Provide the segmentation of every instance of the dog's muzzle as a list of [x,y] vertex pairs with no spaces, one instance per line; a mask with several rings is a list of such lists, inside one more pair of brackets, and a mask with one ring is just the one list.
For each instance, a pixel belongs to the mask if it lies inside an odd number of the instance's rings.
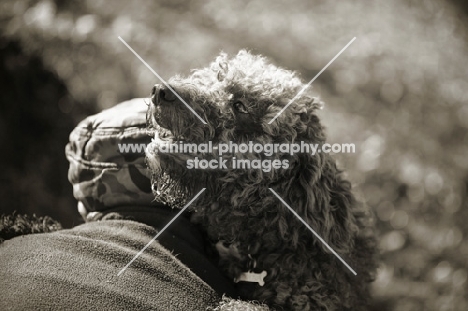
[[160,85],[156,84],[152,89],[151,94],[151,99],[154,105],[159,105],[163,103],[172,103],[176,101],[177,97],[172,90],[168,87],[164,85]]

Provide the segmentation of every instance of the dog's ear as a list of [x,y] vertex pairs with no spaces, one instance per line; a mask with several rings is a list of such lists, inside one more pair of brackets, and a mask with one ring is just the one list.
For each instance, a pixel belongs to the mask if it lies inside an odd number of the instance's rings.
[[[297,173],[292,175],[294,179],[288,183],[286,191],[288,200],[295,206],[299,214],[311,227],[318,234],[327,242],[327,244],[340,254],[347,254],[353,248],[353,237],[357,230],[353,220],[352,209],[355,203],[355,199],[351,192],[351,187],[350,183],[344,180],[341,175],[341,171],[337,168],[335,162],[329,155],[319,154],[313,156],[306,154],[298,154],[295,162],[291,168]],[[322,247],[325,252],[330,253],[330,251],[317,239],[317,246]]]

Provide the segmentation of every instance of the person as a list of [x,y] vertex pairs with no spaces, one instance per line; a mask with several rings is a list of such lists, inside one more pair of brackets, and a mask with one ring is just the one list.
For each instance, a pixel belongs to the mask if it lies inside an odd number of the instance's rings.
[[[204,238],[200,230],[189,221],[188,215],[182,214],[122,273],[117,275],[130,261],[179,211],[155,202],[145,162],[144,147],[151,139],[146,130],[146,104],[144,99],[133,99],[85,119],[70,133],[70,141],[66,147],[66,156],[70,163],[69,176],[80,211],[86,222],[73,228],[46,233],[24,235],[6,240],[0,244],[0,310],[204,310],[208,307],[217,307],[224,295],[233,298],[237,296],[231,281],[225,278],[206,254]],[[125,152],[125,146],[131,150],[130,144],[141,149],[134,152]]]

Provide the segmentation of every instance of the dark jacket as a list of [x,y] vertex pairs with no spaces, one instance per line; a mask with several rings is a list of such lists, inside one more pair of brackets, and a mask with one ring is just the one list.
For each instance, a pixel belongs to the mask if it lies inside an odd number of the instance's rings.
[[[152,216],[140,208],[132,217],[138,218],[149,216],[149,221],[159,218],[152,227],[138,221],[119,219],[111,219],[91,222],[69,229],[50,233],[26,235],[7,240],[0,244],[0,310],[203,310],[218,303],[221,297],[204,281],[177,257],[182,258],[195,269],[197,273],[216,283],[219,275],[214,265],[204,258],[202,242],[185,218],[179,219],[153,243],[118,277],[117,273],[157,234],[157,223],[164,223],[172,215],[168,213],[152,213]],[[161,245],[162,240],[167,248]]]

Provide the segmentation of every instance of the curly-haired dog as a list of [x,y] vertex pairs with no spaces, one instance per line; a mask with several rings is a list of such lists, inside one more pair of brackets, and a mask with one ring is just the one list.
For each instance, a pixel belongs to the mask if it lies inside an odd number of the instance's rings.
[[[148,125],[158,133],[146,151],[148,164],[153,173],[153,189],[159,199],[179,208],[203,187],[207,190],[192,209],[192,220],[202,226],[219,253],[220,265],[231,279],[243,279],[248,271],[265,276],[263,282],[238,282],[238,289],[242,298],[259,300],[274,308],[293,310],[364,310],[369,297],[368,286],[375,269],[375,243],[369,210],[357,203],[351,191],[351,184],[345,180],[332,157],[325,153],[276,153],[269,157],[262,153],[247,153],[235,152],[224,157],[229,163],[234,159],[279,160],[288,164],[272,170],[254,169],[201,170],[186,169],[186,161],[196,154],[168,153],[157,152],[161,144],[171,142],[200,143],[211,141],[214,146],[232,141],[238,144],[253,142],[265,144],[302,142],[320,144],[325,142],[324,129],[315,113],[321,104],[308,90],[302,92],[286,110],[270,125],[269,121],[306,86],[294,73],[271,64],[263,57],[242,50],[231,60],[223,53],[207,68],[196,70],[187,78],[176,76],[168,82],[177,95],[166,86],[155,85],[152,92],[152,103],[148,111]],[[268,189],[273,189],[358,273],[355,277]],[[182,103],[181,99],[187,102],[194,111],[206,121],[206,126]],[[218,157],[217,152],[195,155],[207,159]]]

